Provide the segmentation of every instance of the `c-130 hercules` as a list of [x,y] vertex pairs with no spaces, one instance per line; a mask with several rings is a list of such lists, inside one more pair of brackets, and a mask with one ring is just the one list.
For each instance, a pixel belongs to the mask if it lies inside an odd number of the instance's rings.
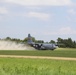
[[32,38],[30,34],[28,34],[28,44],[35,48],[35,49],[42,50],[53,50],[57,48],[57,45],[53,44],[49,44],[48,42],[48,44],[44,43],[36,43],[32,41]]

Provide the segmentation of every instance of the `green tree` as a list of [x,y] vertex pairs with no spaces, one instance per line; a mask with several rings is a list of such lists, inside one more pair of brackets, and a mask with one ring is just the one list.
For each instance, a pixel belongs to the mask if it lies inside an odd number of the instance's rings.
[[[22,41],[26,43],[28,41],[28,37],[27,37]],[[34,37],[31,37],[31,39],[34,43],[36,41]]]
[[11,40],[11,38],[10,37],[6,37],[5,40]]
[[44,43],[44,41],[42,40],[35,40],[36,43]]
[[58,47],[65,47],[65,45],[63,43],[63,39],[59,37],[57,40],[57,43]]
[[53,40],[52,40],[48,43],[52,43],[54,44],[57,43]]

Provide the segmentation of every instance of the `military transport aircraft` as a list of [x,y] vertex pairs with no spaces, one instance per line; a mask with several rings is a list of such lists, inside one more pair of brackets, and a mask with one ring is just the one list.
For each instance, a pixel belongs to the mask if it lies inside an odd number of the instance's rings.
[[28,34],[28,44],[35,48],[35,49],[42,50],[53,50],[57,48],[57,45],[48,43],[49,44],[43,43],[36,43],[32,41],[32,38],[30,34]]

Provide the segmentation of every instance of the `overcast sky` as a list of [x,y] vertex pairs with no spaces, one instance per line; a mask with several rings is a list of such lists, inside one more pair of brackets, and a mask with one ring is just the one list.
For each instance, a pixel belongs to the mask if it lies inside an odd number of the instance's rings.
[[40,40],[48,41],[52,40],[56,40],[59,36],[60,37],[64,39],[66,39],[70,37],[71,38],[74,40],[76,40],[76,0],[0,0],[0,38],[4,38],[9,36],[9,37],[13,38],[17,38],[24,39],[26,36],[27,38],[28,33],[29,33],[37,39]]

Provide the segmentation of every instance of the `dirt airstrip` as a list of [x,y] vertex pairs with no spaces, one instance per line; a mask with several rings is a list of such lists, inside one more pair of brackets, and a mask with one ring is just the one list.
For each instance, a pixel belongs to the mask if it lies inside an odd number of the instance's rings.
[[2,57],[7,58],[7,57],[12,58],[25,58],[38,59],[46,59],[59,60],[67,60],[76,61],[76,58],[72,58],[64,57],[51,57],[39,56],[22,56],[10,55],[0,55],[0,57],[4,58]]

